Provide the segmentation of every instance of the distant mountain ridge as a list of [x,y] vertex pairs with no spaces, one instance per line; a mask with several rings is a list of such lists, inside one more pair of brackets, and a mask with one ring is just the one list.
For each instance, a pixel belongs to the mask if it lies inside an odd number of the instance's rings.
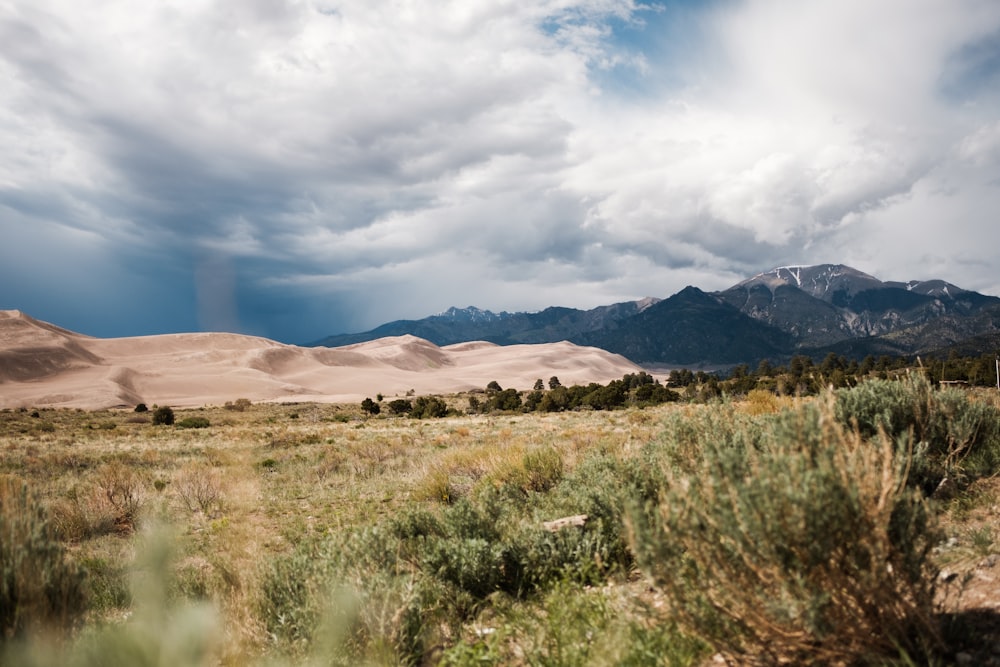
[[331,336],[313,345],[340,346],[392,335],[412,334],[442,345],[483,339],[500,345],[567,341],[601,348],[644,364],[715,365],[754,363],[762,359],[782,360],[799,353],[819,357],[832,352],[857,359],[870,354],[915,354],[958,346],[986,351],[1000,329],[1000,298],[970,291],[942,280],[885,281],[843,264],[780,267],[755,275],[725,290],[710,294],[690,285],[667,299],[649,298],[586,310],[552,307],[536,313],[495,313],[473,307],[453,308],[425,319],[390,322],[365,333]]
[[545,343],[576,339],[585,334],[606,329],[614,329],[622,322],[661,301],[654,298],[647,298],[636,301],[620,303],[588,310],[559,307],[551,307],[539,312],[496,313],[471,306],[464,308],[452,307],[441,313],[419,320],[400,320],[387,323],[363,333],[334,335],[306,345],[336,347],[369,341],[388,336],[413,335],[430,341],[441,346],[476,340],[483,340],[501,345]]

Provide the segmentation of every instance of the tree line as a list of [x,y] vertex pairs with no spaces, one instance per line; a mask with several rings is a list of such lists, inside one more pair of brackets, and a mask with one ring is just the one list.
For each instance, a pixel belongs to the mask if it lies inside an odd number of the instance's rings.
[[[891,379],[917,368],[933,383],[962,383],[974,386],[997,386],[996,355],[964,356],[952,353],[944,357],[867,356],[861,361],[830,353],[819,362],[806,355],[793,356],[787,364],[777,365],[765,359],[753,370],[746,363],[721,371],[673,369],[664,384],[645,371],[626,375],[605,385],[595,384],[564,386],[555,375],[546,382],[539,378],[529,392],[501,387],[497,381],[489,382],[483,394],[469,396],[465,414],[483,414],[495,412],[555,412],[580,409],[607,410],[629,407],[646,407],[674,401],[705,401],[724,396],[742,396],[754,390],[763,390],[779,395],[809,396],[829,387],[837,389],[856,386],[866,379]],[[460,410],[449,407],[443,399],[431,396],[394,400],[384,403],[380,394],[377,402],[367,397],[361,404],[362,410],[370,415],[387,414],[420,418],[431,418],[462,414]]]
[[[624,375],[622,379],[612,381],[605,385],[595,384],[564,386],[556,376],[550,377],[547,387],[541,378],[536,381],[532,390],[525,392],[512,388],[503,389],[497,381],[490,381],[483,394],[469,396],[465,414],[483,414],[495,412],[555,412],[580,409],[607,410],[632,406],[643,407],[680,400],[680,394],[670,389],[645,371]],[[430,396],[413,399],[395,399],[385,404],[386,412],[395,415],[408,415],[412,417],[440,417],[460,413],[457,409],[449,408],[441,398]],[[363,411],[371,415],[381,414],[383,408],[382,403],[366,398],[361,405]]]

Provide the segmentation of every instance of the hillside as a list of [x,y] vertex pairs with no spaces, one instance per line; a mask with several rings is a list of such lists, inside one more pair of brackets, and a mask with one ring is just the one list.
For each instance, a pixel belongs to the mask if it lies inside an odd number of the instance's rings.
[[607,382],[640,369],[624,358],[596,348],[582,347],[565,342],[539,345],[498,346],[489,342],[441,347],[414,336],[391,337],[339,348],[308,348],[286,345],[262,338],[226,333],[192,333],[108,339],[89,338],[34,319],[18,311],[0,311],[0,408],[55,406],[89,408],[135,405],[140,402],[181,407],[223,403],[240,397],[258,401],[352,402],[379,393],[387,395],[450,393],[483,387],[493,379],[506,387],[529,389],[536,379],[557,376],[565,383]]

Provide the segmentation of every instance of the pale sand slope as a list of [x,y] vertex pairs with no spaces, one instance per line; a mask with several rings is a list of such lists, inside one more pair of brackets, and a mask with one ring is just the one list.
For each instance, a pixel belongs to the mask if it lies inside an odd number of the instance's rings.
[[179,407],[221,404],[239,398],[261,401],[355,402],[380,393],[390,398],[413,390],[417,394],[443,394],[484,387],[494,379],[506,388],[530,389],[536,380],[558,376],[563,384],[605,383],[641,369],[624,358],[596,348],[581,347],[565,342],[552,344],[503,346],[480,342],[440,347],[414,336],[393,337],[339,348],[301,348],[257,337],[223,333],[173,334],[111,339],[99,339],[77,334],[29,317],[19,311],[0,311],[0,408],[60,406],[91,409],[147,403]]

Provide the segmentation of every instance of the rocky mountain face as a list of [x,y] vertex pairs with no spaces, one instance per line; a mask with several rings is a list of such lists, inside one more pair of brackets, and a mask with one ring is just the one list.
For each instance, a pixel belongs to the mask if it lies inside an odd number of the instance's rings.
[[921,348],[932,342],[947,343],[950,332],[961,338],[988,331],[992,326],[982,312],[1000,306],[1000,299],[969,291],[943,281],[884,282],[864,273],[843,265],[820,265],[807,267],[782,267],[753,277],[719,293],[719,297],[752,318],[772,325],[791,334],[799,348],[822,348],[844,341],[883,337],[888,337],[887,341],[870,341],[880,347],[895,346],[903,353]]
[[1000,333],[1000,298],[969,291],[940,280],[900,282],[886,282],[847,266],[826,264],[815,266],[781,267],[757,275],[720,292],[708,293],[691,286],[664,300],[652,298],[586,310],[552,307],[537,313],[494,313],[474,308],[454,309],[421,320],[392,322],[365,333],[327,337],[315,345],[338,346],[387,336],[412,334],[442,345],[484,339],[498,344],[537,343],[565,340],[622,354],[638,364],[719,365],[756,362],[764,358],[779,362],[797,353],[820,358],[831,352],[854,358],[884,354],[904,355],[965,346],[961,349],[987,349]]

